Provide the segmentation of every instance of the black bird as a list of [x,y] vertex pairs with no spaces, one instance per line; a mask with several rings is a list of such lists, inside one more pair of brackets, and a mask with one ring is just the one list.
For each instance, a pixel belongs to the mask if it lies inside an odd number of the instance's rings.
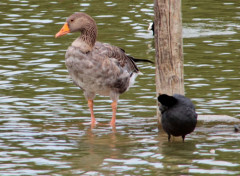
[[148,31],[152,30],[154,36],[154,22],[153,22],[151,23],[150,23],[148,27]]
[[240,125],[234,125],[234,132],[239,132],[240,130]]
[[197,123],[197,112],[196,114],[194,105],[189,98],[186,98],[185,96],[178,94],[171,96],[164,94],[162,94],[158,96],[158,100],[161,104],[159,108],[162,114],[162,118],[161,120],[162,126],[164,130],[168,135],[168,141],[170,141],[171,135],[176,136],[182,136],[183,143],[186,135],[194,131],[195,128]]

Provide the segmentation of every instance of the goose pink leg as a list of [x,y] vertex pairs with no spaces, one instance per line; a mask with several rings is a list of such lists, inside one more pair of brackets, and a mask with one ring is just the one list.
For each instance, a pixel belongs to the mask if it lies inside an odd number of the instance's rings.
[[88,100],[88,105],[90,110],[91,116],[91,124],[93,127],[96,123],[95,116],[94,118],[93,105],[93,100]]
[[110,123],[111,126],[115,127],[116,116],[117,106],[117,101],[113,101],[111,105],[112,107],[112,119]]

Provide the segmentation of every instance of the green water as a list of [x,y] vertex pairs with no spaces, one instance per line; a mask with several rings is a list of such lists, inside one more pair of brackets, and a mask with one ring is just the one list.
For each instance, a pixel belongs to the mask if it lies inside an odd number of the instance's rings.
[[[99,125],[92,130],[89,125],[90,119],[87,103],[80,89],[73,85],[68,75],[64,62],[65,51],[78,34],[72,34],[56,39],[54,37],[64,23],[67,17],[74,12],[86,12],[96,20],[98,27],[98,40],[116,45],[125,49],[127,53],[137,58],[144,58],[154,61],[155,56],[152,32],[147,30],[148,25],[153,19],[153,2],[144,0],[140,1],[99,1],[95,0],[75,1],[64,1],[2,0],[0,4],[0,171],[0,175],[6,176],[13,175],[52,175],[56,176],[65,175],[240,175],[240,133],[233,133],[233,124],[220,122],[211,123],[199,122],[195,132],[187,136],[184,144],[177,138],[172,142],[167,142],[167,137],[164,133],[157,130],[156,111],[154,65],[147,63],[138,63],[138,67],[144,75],[138,77],[134,87],[120,97],[117,116],[116,130],[107,125]],[[240,119],[240,88],[239,84],[240,52],[240,37],[239,33],[240,5],[239,0],[225,1],[210,0],[198,1],[182,0],[183,22],[185,94],[193,100],[199,114],[229,115]],[[101,97],[97,96],[95,102],[95,111],[96,119],[103,124],[109,123],[111,118],[111,102],[108,97]]]

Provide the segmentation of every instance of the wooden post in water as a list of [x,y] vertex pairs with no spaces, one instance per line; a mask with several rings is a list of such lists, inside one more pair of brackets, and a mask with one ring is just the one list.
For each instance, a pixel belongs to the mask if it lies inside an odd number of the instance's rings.
[[[155,44],[156,54],[155,58],[156,66],[156,88],[157,96],[160,94],[167,94],[172,95],[176,93],[184,95],[184,89],[183,66],[182,28],[181,5],[181,0],[154,0],[154,9],[155,17],[154,22]],[[161,113],[157,109],[157,114],[159,125],[159,129],[161,126]]]

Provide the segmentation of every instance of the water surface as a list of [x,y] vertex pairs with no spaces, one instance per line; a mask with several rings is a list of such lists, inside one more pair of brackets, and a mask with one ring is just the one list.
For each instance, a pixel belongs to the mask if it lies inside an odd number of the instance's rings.
[[[144,0],[125,3],[121,1],[61,1],[5,0],[0,2],[0,156],[0,175],[138,175],[240,175],[239,167],[240,149],[239,145],[240,135],[233,132],[233,124],[224,122],[198,123],[198,127],[192,134],[187,136],[184,144],[177,138],[172,142],[167,142],[167,137],[162,131],[158,132],[155,114],[156,109],[154,65],[147,63],[138,63],[138,67],[144,75],[138,77],[135,85],[126,93],[121,95],[118,108],[116,129],[112,129],[108,124],[111,118],[111,102],[108,97],[97,97],[95,101],[95,109],[96,119],[102,124],[93,129],[89,127],[90,117],[86,101],[81,91],[72,84],[64,64],[64,55],[67,48],[78,35],[73,33],[55,40],[54,35],[62,27],[66,18],[74,12],[86,12],[96,20],[99,32],[98,40],[116,45],[125,49],[127,53],[137,58],[144,58],[154,61],[155,55],[153,37],[151,31],[147,31],[148,25],[154,19],[153,2]],[[239,33],[240,5],[237,0],[225,1],[206,0],[193,2],[189,0],[185,0],[182,5],[183,19],[184,57],[185,94],[192,99],[196,107],[198,114],[218,115],[226,114],[240,119],[239,56]]]

